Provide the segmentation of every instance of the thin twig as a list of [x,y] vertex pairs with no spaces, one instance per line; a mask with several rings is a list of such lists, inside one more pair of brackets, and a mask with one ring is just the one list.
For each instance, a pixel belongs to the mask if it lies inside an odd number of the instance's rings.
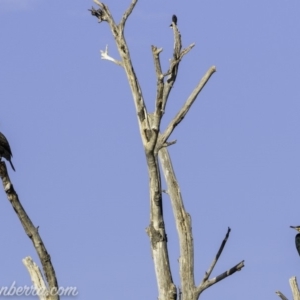
[[175,66],[177,66],[179,64],[185,54],[186,55],[195,45],[195,43],[193,43],[186,48],[181,51],[178,59],[174,60],[171,60],[171,64],[168,71],[166,71],[168,72],[163,74],[163,77],[165,77],[172,74],[173,71]]
[[216,256],[213,261],[211,265],[205,274],[204,278],[203,279],[201,284],[202,284],[206,281],[207,281],[211,274],[220,256],[221,255],[224,248],[228,239],[231,230],[228,226],[228,230],[224,239],[218,251]]
[[176,140],[172,140],[174,141],[166,142],[161,146],[163,147],[167,147],[173,145],[178,141]]
[[100,51],[101,59],[107,60],[111,61],[120,66],[123,66],[123,63],[122,62],[115,59],[108,55],[108,46],[106,46],[105,51],[101,50]]
[[105,8],[103,7],[105,7],[103,3],[97,0],[94,0],[94,2],[98,5],[103,9]]
[[283,300],[288,300],[288,298],[283,295],[280,291],[276,291],[275,293]]

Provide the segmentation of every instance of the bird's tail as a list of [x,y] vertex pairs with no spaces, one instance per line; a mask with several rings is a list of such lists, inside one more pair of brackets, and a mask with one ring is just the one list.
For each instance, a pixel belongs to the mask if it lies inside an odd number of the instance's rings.
[[15,169],[12,162],[11,161],[10,159],[9,162],[13,170],[15,171]]

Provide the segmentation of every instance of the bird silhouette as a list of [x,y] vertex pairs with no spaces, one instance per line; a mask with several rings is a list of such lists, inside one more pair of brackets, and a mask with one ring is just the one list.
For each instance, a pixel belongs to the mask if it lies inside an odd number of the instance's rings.
[[[299,233],[295,236],[295,242],[296,248],[300,256],[300,233]],[[292,228],[298,231],[298,232],[300,232],[300,226],[290,226],[290,228]]]
[[3,157],[9,162],[13,170],[15,171],[15,169],[11,161],[12,154],[10,146],[5,136],[0,132],[0,160]]
[[177,27],[177,17],[178,16],[174,15],[172,17],[172,24],[170,24],[170,28],[171,27],[173,26],[173,22]]

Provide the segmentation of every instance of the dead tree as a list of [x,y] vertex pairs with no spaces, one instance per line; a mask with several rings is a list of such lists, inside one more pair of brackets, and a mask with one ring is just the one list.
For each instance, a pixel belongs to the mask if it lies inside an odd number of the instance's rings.
[[124,34],[125,25],[138,0],[133,0],[118,24],[114,20],[108,6],[97,0],[93,0],[100,8],[90,10],[91,14],[97,18],[99,23],[107,22],[113,35],[120,57],[120,61],[108,55],[108,46],[101,54],[101,58],[111,61],[123,68],[126,74],[131,90],[136,110],[140,133],[145,153],[148,170],[150,198],[150,223],[147,230],[150,240],[158,288],[159,300],[166,300],[177,299],[177,289],[173,281],[170,266],[162,205],[161,170],[163,171],[167,185],[167,193],[170,197],[179,238],[180,256],[179,260],[181,277],[179,299],[184,300],[196,300],[204,290],[232,274],[242,269],[244,265],[244,260],[215,278],[209,278],[220,256],[229,236],[230,227],[211,265],[205,273],[202,281],[196,285],[194,278],[194,251],[190,215],[185,211],[180,191],[171,162],[167,147],[177,142],[168,140],[175,128],[183,120],[202,89],[216,70],[214,66],[209,69],[192,92],[181,109],[168,125],[165,131],[161,132],[160,125],[171,90],[176,80],[179,65],[183,57],[193,48],[194,44],[182,49],[181,36],[176,23],[176,16],[173,20],[172,25],[174,37],[174,52],[168,70],[163,72],[160,61],[160,55],[162,49],[152,45],[152,51],[157,81],[157,91],[154,112],[149,113],[146,107],[141,88],[132,64],[129,51]]

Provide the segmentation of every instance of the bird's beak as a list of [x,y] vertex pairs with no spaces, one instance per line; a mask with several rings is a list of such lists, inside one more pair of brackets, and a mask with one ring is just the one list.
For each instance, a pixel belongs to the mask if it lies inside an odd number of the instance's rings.
[[292,228],[298,231],[299,233],[300,231],[300,226],[290,226],[290,228]]

